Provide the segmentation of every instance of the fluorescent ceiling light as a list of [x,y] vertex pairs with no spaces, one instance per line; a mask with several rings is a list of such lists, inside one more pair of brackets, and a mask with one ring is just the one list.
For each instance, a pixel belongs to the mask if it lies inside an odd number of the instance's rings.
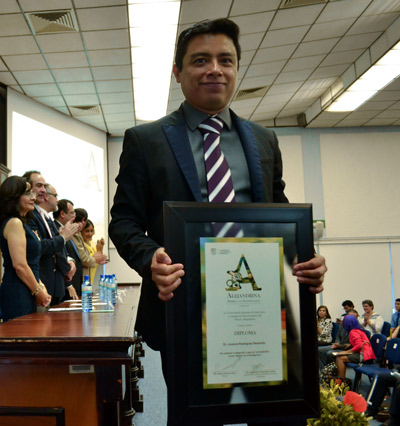
[[395,79],[399,77],[400,73],[400,41],[357,80],[341,95],[327,108],[327,111],[334,112],[338,112],[353,111],[360,106]]
[[133,85],[135,104],[135,111],[136,119],[146,121],[156,120],[166,114],[173,61],[180,8],[180,0],[128,0],[128,9],[129,13],[132,65]]

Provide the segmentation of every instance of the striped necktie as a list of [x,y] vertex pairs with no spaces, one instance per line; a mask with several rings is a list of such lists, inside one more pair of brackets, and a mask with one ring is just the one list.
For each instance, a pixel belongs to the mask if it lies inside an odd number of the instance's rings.
[[[231,173],[228,163],[220,147],[220,135],[224,124],[223,120],[215,116],[210,116],[198,126],[204,140],[204,155],[209,202],[214,203],[235,202],[235,195]],[[237,237],[242,236],[243,232],[238,224],[230,222],[226,223],[213,223],[214,232],[217,237]]]

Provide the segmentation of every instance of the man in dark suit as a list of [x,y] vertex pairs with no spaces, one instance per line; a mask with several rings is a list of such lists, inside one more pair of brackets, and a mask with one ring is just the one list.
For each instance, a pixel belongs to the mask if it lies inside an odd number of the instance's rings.
[[[143,281],[136,327],[150,347],[159,350],[165,349],[165,332],[164,303],[173,297],[173,291],[180,285],[184,271],[183,264],[174,264],[163,248],[163,201],[207,201],[208,197],[202,152],[203,138],[197,126],[208,116],[218,114],[225,122],[221,135],[221,148],[230,166],[237,202],[287,202],[284,190],[281,156],[275,132],[238,117],[227,107],[236,87],[240,53],[238,38],[239,29],[231,20],[223,19],[198,23],[182,33],[179,38],[173,71],[186,99],[179,110],[155,122],[132,128],[126,131],[123,150],[120,161],[120,171],[116,180],[118,185],[111,213],[112,218],[109,229],[110,235],[119,253],[131,267],[143,277]],[[307,284],[313,293],[322,292],[322,283],[326,269],[324,257],[316,256],[312,260],[294,266],[293,271],[300,283]]]
[[[72,239],[67,241],[65,246],[69,258],[71,258],[75,264],[76,270],[75,274],[71,278],[67,275],[65,283],[68,294],[66,294],[66,299],[78,299],[81,294],[81,286],[83,279],[83,269],[79,254],[74,244]],[[72,201],[65,199],[58,200],[57,209],[53,214],[54,223],[58,230],[64,226],[70,221],[74,221],[76,215]]]
[[65,244],[75,233],[79,231],[79,225],[70,223],[65,226],[58,232],[48,213],[54,211],[57,205],[57,195],[53,187],[54,193],[47,195],[46,183],[40,172],[34,171],[24,173],[24,176],[31,185],[32,190],[37,194],[35,208],[32,218],[29,223],[30,228],[37,232],[41,241],[42,246],[42,250],[40,262],[40,278],[45,285],[49,294],[52,296],[51,304],[54,305],[61,302],[65,294],[65,287],[64,278],[69,272],[73,275],[71,268],[75,271],[75,266],[69,263],[66,256]]

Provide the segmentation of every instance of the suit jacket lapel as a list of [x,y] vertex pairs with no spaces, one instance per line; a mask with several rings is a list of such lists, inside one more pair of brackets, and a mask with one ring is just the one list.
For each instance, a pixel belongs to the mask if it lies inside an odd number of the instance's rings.
[[233,112],[232,118],[240,137],[247,162],[250,177],[253,201],[258,202],[262,202],[263,186],[263,182],[261,164],[257,142],[252,129],[248,121],[246,120],[241,120]]
[[186,124],[181,113],[179,111],[172,115],[170,124],[164,124],[162,127],[185,179],[189,186],[196,201],[202,202],[201,189],[200,184],[194,159],[187,132]]

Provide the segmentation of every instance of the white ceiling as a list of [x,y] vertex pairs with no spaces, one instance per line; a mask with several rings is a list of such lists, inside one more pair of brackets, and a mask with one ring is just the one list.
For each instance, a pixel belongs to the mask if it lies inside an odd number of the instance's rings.
[[[400,39],[400,0],[341,0],[281,9],[282,0],[185,0],[181,7],[179,32],[194,23],[207,18],[228,17],[238,23],[241,29],[242,59],[240,65],[238,91],[268,86],[265,94],[251,99],[233,100],[232,107],[238,114],[267,126],[296,126],[300,115],[304,124],[310,127],[381,126],[400,125],[400,79],[396,80],[368,102],[352,113],[335,113],[323,112],[320,106],[339,81],[353,80]],[[127,7],[127,0],[0,0],[0,82],[68,115],[81,110],[72,107],[84,107],[82,113],[87,113],[86,107],[97,106],[91,115],[83,115],[76,118],[107,132],[112,136],[122,136],[125,129],[139,123],[135,122]],[[79,31],[33,35],[28,24],[28,12],[35,12],[74,9]],[[179,87],[172,78],[168,111],[176,109],[184,98]]]

